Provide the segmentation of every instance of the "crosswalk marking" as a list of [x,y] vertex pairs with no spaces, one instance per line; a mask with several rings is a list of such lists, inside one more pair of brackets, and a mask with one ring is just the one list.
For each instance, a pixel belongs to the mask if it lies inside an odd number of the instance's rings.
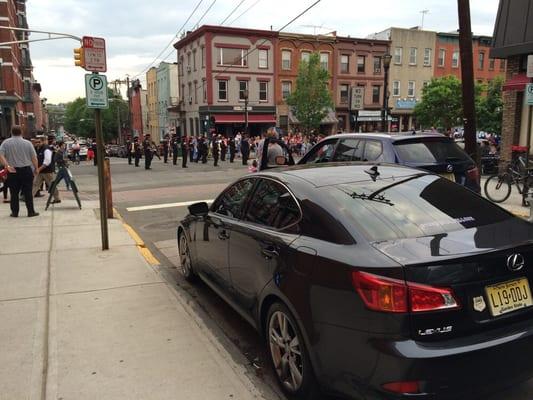
[[161,204],[142,206],[125,208],[129,212],[133,212],[151,210],[170,208],[181,207],[185,207],[197,203],[202,202],[211,203],[215,200],[212,199],[208,200],[199,200],[183,202]]

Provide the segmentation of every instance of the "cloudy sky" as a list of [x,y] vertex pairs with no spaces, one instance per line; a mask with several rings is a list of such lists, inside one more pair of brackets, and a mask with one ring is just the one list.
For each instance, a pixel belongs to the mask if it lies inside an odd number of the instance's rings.
[[[207,9],[215,2],[200,24],[219,24],[227,18],[225,25],[230,26],[278,30],[315,0],[288,1],[284,0],[59,0],[27,0],[28,21],[31,29],[67,33],[79,36],[87,35],[104,37],[107,41],[108,67],[108,80],[136,76],[146,69],[172,40],[200,1],[200,5],[186,26],[186,30],[192,30]],[[428,9],[423,28],[438,31],[458,30],[457,5],[456,0],[321,0],[319,4],[284,31],[311,33],[325,33],[336,29],[339,35],[363,37],[391,26],[408,28],[422,24],[421,10]],[[41,82],[44,96],[50,103],[65,102],[84,95],[83,75],[86,71],[73,66],[72,49],[79,46],[72,39],[33,43],[30,47],[36,80]],[[471,0],[472,27],[475,34],[492,35],[499,0]],[[176,57],[172,47],[168,47],[161,58],[168,56],[167,60],[174,61]],[[239,8],[228,18],[229,14],[240,4]],[[33,40],[41,36],[33,33]]]

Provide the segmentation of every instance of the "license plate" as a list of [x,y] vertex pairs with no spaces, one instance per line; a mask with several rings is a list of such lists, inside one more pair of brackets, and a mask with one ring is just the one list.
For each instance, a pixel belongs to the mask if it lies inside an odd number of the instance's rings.
[[444,174],[440,174],[440,176],[449,180],[455,182],[455,174],[451,173],[442,173]]
[[493,316],[499,316],[521,309],[533,306],[533,301],[529,284],[527,277],[519,279],[485,287],[492,317]]

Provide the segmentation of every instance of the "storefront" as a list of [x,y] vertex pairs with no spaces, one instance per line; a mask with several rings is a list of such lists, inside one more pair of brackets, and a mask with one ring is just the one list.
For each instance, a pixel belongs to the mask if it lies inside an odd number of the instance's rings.
[[[382,125],[382,114],[381,110],[362,110],[354,112],[355,124],[355,132],[383,132]],[[389,122],[391,121],[391,117],[389,115]],[[388,131],[388,126],[386,130]]]
[[[323,119],[322,119],[318,133],[325,135],[330,135],[335,133],[339,122],[336,116],[336,112],[331,109]],[[300,129],[300,122],[292,112],[293,111],[289,111],[288,119],[290,128],[295,131]]]
[[406,98],[404,99],[397,99],[394,104],[394,107],[392,111],[392,116],[393,120],[391,126],[391,131],[396,132],[405,132],[410,131],[417,128],[416,118],[414,116],[414,109],[417,103],[417,99],[411,98]]
[[[234,136],[239,132],[243,133],[245,130],[246,113],[243,106],[237,106],[233,107],[227,106],[212,106],[208,107],[199,107],[199,125],[198,129],[201,135],[205,135],[215,133],[230,137]],[[248,127],[248,133],[252,136],[260,136],[270,127],[276,126],[276,120],[275,107],[269,107],[249,106],[247,111]]]

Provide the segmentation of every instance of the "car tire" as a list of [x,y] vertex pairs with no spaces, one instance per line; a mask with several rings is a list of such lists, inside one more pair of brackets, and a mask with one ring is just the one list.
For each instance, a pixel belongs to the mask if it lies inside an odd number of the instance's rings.
[[265,329],[266,346],[270,356],[270,361],[276,377],[281,388],[286,395],[292,399],[317,400],[322,397],[318,386],[304,341],[303,336],[290,310],[283,303],[277,302],[270,307],[266,320]]
[[178,269],[183,277],[189,282],[193,283],[197,279],[197,275],[195,274],[190,253],[190,249],[186,234],[182,231],[178,237],[178,254],[180,262],[180,266]]

